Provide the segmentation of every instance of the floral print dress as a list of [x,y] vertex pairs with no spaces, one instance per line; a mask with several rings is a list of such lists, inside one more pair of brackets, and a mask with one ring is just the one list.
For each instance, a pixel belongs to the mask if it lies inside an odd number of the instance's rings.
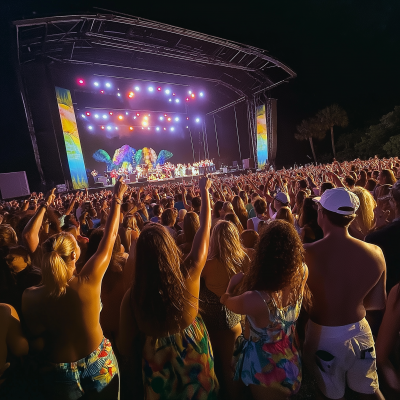
[[245,339],[243,335],[239,336],[236,342],[233,358],[233,363],[235,370],[234,380],[242,380],[247,387],[249,384],[260,385],[266,387],[287,388],[291,394],[297,393],[300,387],[302,378],[301,362],[298,351],[295,345],[295,325],[301,309],[302,297],[300,298],[295,306],[291,305],[281,309],[276,304],[272,297],[268,303],[257,290],[256,291],[263,300],[269,311],[271,323],[266,328],[260,328],[256,327],[250,316],[245,317],[249,323],[250,331],[249,338]]

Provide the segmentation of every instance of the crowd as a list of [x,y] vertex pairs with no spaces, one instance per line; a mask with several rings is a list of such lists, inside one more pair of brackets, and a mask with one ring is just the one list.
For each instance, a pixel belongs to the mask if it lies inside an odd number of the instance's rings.
[[174,181],[159,186],[128,187],[120,177],[112,191],[37,194],[33,192],[29,199],[0,202],[0,399],[62,399],[94,398],[199,399],[286,399],[300,397],[304,380],[312,382],[305,397],[339,399],[343,398],[400,399],[400,251],[400,162],[398,158],[361,160],[212,178],[204,176],[188,185]]

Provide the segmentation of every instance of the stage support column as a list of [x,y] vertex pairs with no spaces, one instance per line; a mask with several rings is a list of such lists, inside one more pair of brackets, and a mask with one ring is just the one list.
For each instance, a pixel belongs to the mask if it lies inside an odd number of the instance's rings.
[[214,124],[216,137],[216,141],[217,147],[218,157],[220,158],[219,142],[218,141],[217,127],[216,124],[215,115],[213,115]]
[[236,107],[234,106],[235,121],[236,127],[237,138],[238,142],[239,156],[239,165],[241,164],[242,160],[241,150],[240,143],[238,128],[237,118]]
[[190,136],[192,149],[193,157],[193,163],[195,163],[195,156],[193,142],[192,135],[190,129],[189,130]]

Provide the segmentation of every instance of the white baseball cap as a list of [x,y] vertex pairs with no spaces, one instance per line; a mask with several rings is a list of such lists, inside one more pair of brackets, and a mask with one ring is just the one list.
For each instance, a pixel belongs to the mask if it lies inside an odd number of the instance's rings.
[[282,203],[286,205],[290,203],[290,200],[287,194],[283,192],[279,192],[275,195],[274,199],[277,200]]
[[353,193],[344,188],[340,187],[338,188],[328,189],[323,193],[321,197],[317,197],[313,198],[313,201],[318,202],[325,209],[332,212],[343,215],[351,215],[355,213],[359,207],[360,202],[357,196]]

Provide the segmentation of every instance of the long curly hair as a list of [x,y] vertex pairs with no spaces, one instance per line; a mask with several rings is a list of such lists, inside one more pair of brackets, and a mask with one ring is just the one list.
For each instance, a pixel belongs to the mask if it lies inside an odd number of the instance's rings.
[[243,247],[240,241],[239,231],[233,223],[229,221],[221,220],[215,226],[212,231],[208,256],[208,260],[216,259],[220,261],[225,267],[229,277],[231,277],[235,274],[243,270],[242,266],[245,260],[248,256]]
[[255,249],[256,253],[249,272],[245,277],[242,288],[243,291],[263,290],[271,293],[280,291],[287,287],[290,287],[290,304],[295,305],[302,295],[304,304],[309,306],[311,294],[306,285],[302,294],[304,251],[303,246],[294,226],[283,220],[275,220],[266,226],[263,230]]
[[376,209],[377,204],[375,200],[368,190],[358,186],[351,190],[355,194],[356,194],[360,201],[360,205],[356,213],[356,218],[363,232],[368,232],[374,225],[374,218],[375,220],[374,211],[375,207]]
[[137,241],[131,300],[133,309],[137,309],[141,319],[157,325],[157,329],[161,332],[168,331],[170,327],[181,326],[185,302],[189,302],[186,297],[187,291],[185,284],[185,279],[188,275],[188,270],[182,262],[182,253],[165,227],[156,223],[147,223]]

